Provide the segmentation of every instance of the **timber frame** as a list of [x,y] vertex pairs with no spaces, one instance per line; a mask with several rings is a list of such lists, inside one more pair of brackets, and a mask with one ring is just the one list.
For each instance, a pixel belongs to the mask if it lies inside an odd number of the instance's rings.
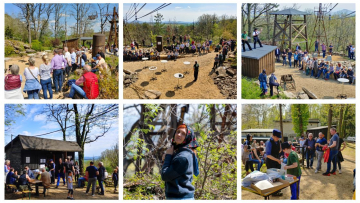
[[[282,11],[273,13],[271,13],[271,15],[275,15],[274,23],[273,40],[272,44],[273,46],[277,46],[277,42],[280,42],[280,49],[282,50],[285,48],[291,48],[293,51],[292,46],[293,46],[296,39],[300,39],[304,40],[296,43],[297,44],[305,43],[306,47],[306,50],[309,50],[308,41],[307,24],[306,13],[294,10],[298,12],[303,14],[292,14],[292,12],[287,13]],[[294,20],[293,17],[295,15],[300,15],[304,16],[302,20]],[[285,17],[284,21],[279,21],[279,15],[280,15]]]

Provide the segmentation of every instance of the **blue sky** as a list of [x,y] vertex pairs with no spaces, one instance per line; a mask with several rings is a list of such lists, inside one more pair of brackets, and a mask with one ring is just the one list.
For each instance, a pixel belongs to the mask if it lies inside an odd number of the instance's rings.
[[[14,4],[6,3],[5,6],[5,13],[15,17],[17,17],[20,12],[21,14],[21,9],[15,5]],[[70,15],[70,12],[72,9],[70,5],[71,4],[64,4],[67,8],[66,16],[66,20],[69,27],[68,28],[75,25],[75,21],[76,22],[74,17]],[[97,13],[99,16],[99,8],[97,4],[92,4],[92,11],[90,11],[89,10],[88,15],[93,15]],[[100,30],[100,18],[98,18],[94,20],[95,24],[94,24],[93,28],[95,32],[99,32]],[[118,4],[110,4],[109,9],[112,14],[112,12],[114,7],[117,7],[118,9]],[[52,26],[54,22],[54,17],[50,17],[50,22]],[[107,23],[108,25],[106,30],[109,31],[110,28],[109,23]],[[60,20],[62,24],[65,20],[65,17]],[[70,29],[68,29],[68,34],[70,34]],[[102,6],[101,7],[106,4],[100,4]],[[65,12],[64,15],[65,16]]]
[[[355,11],[355,4],[349,3],[338,3],[338,4],[332,11],[332,12],[336,12],[345,9],[352,11]],[[299,8],[298,10],[304,11],[311,10],[313,11],[314,9],[319,7],[319,3],[297,3],[297,5]],[[280,9],[284,7],[291,7],[295,4],[291,3],[280,3]],[[332,3],[330,6],[329,3],[326,3],[327,6],[328,4],[328,10],[334,7],[336,3]],[[324,3],[323,4],[324,6]]]
[[[41,134],[61,129],[56,122],[48,122],[45,115],[39,115],[39,113],[45,105],[39,104],[34,105],[32,104],[27,104],[25,108],[26,110],[25,116],[20,116],[15,118],[15,124],[13,124],[10,131],[5,136],[5,144],[11,141],[11,134],[14,134],[13,138],[19,134],[32,136]],[[112,126],[108,133],[103,137],[92,143],[85,145],[85,157],[100,156],[102,151],[109,149],[118,141],[119,130],[118,125],[118,118],[111,120]],[[55,139],[62,140],[62,133],[57,133],[41,136],[43,138]],[[94,128],[90,135],[100,135],[100,129],[98,128]],[[67,141],[75,141],[75,137],[70,137]],[[70,134],[72,132],[67,132]]]
[[[229,16],[237,16],[237,4],[229,4],[223,3],[217,4],[209,3],[203,4],[181,3],[174,3],[170,5],[158,11],[158,12],[162,14],[164,18],[164,21],[169,21],[169,19],[174,20],[175,17],[177,21],[192,22],[197,20],[197,18],[203,14],[212,14],[216,13],[219,16],[225,14]],[[162,3],[148,3],[138,12],[138,18],[152,11],[162,5]],[[131,4],[128,3],[123,5],[123,13],[124,11],[123,18],[129,9]],[[138,20],[147,22],[150,21],[150,15]],[[138,10],[142,7],[143,3],[140,3],[137,7]],[[131,21],[135,19],[134,17],[128,21]],[[156,11],[152,15],[156,15]],[[131,17],[132,15],[128,16]]]

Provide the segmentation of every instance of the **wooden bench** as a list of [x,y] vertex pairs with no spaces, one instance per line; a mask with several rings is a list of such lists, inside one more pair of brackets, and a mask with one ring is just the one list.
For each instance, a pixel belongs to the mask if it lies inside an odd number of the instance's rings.
[[31,198],[31,191],[25,190],[27,191],[22,191],[22,199],[25,197],[29,197],[29,201]]

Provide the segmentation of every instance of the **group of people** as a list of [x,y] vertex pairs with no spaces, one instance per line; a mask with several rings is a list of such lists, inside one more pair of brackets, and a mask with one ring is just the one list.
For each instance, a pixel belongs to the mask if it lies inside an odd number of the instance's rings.
[[[54,57],[50,60],[46,54],[42,55],[42,64],[40,64],[39,69],[36,65],[34,56],[28,59],[29,66],[24,69],[25,85],[22,91],[21,89],[21,84],[24,78],[19,73],[20,69],[18,65],[14,64],[8,69],[8,73],[5,77],[5,99],[23,99],[23,92],[27,93],[29,99],[39,99],[40,90],[44,91],[43,92],[44,99],[52,99],[54,94],[60,94],[63,90],[63,84],[65,80],[65,75],[69,76],[71,72],[73,72],[77,69],[83,68],[83,74],[76,82],[72,81],[68,82],[68,84],[71,88],[70,93],[68,97],[73,98],[75,93],[86,99],[96,99],[99,93],[97,74],[94,74],[101,69],[103,74],[108,74],[110,71],[105,61],[105,56],[101,49],[91,61],[91,66],[86,64],[88,61],[86,54],[86,48],[83,48],[76,51],[73,47],[69,53],[67,46],[63,50],[59,49],[54,50]],[[55,89],[55,93],[53,93],[52,87],[54,83]],[[84,88],[79,87],[82,83]]]
[[[324,157],[326,157],[327,167],[326,171],[321,175],[325,176],[336,175],[337,165],[339,168],[339,174],[341,174],[341,163],[344,159],[341,153],[345,148],[346,144],[343,139],[339,137],[335,128],[330,128],[331,139],[327,140],[324,136],[324,134],[320,132],[318,138],[314,139],[311,133],[308,134],[308,138],[306,140],[304,137],[300,138],[300,150],[296,149],[292,142],[281,142],[281,131],[274,129],[271,138],[265,142],[261,141],[258,144],[249,133],[246,139],[242,146],[242,161],[245,167],[246,174],[249,174],[249,170],[254,171],[253,165],[257,163],[257,170],[260,171],[265,162],[267,169],[272,168],[281,169],[281,163],[286,165],[282,167],[289,174],[297,177],[298,181],[297,183],[291,185],[291,199],[299,199],[300,187],[300,181],[302,172],[300,167],[299,158],[299,154],[305,154],[307,164],[306,169],[313,169],[313,159],[316,153],[317,161],[317,165],[315,171],[317,174],[321,169],[322,161],[324,161]],[[279,191],[273,195],[282,195]]]
[[[8,160],[5,161],[5,167],[6,185],[16,185],[17,189],[23,191],[27,190],[31,191],[33,190],[30,185],[32,181],[40,178],[41,183],[36,183],[36,195],[39,196],[39,186],[43,186],[43,194],[45,195],[47,189],[53,184],[55,184],[55,178],[57,178],[57,182],[55,188],[58,188],[60,183],[60,179],[64,180],[63,181],[63,185],[67,187],[68,192],[67,199],[74,199],[74,182],[78,188],[82,188],[86,180],[88,182],[86,190],[88,194],[91,186],[92,192],[92,196],[96,195],[95,194],[96,183],[97,181],[101,191],[97,194],[101,195],[105,194],[104,186],[104,182],[107,177],[106,176],[107,172],[102,162],[98,162],[98,168],[94,166],[94,162],[90,162],[90,166],[87,166],[85,176],[80,177],[80,169],[79,165],[77,161],[75,163],[69,158],[65,158],[64,163],[60,157],[57,165],[51,158],[44,168],[41,168],[36,177],[34,173],[27,165],[20,176],[10,165],[10,161]],[[118,166],[114,171],[112,175],[112,179],[115,188],[113,192],[117,191],[118,182],[119,178],[118,173]]]
[[256,44],[258,43],[260,47],[264,47],[263,46],[260,40],[259,36],[262,31],[262,28],[260,31],[256,28],[255,28],[252,34],[253,38],[253,42],[254,44],[253,48],[251,48],[250,43],[249,45],[248,38],[249,38],[248,35],[246,31],[243,31],[242,35],[241,36],[243,51],[244,52],[246,52],[245,45],[245,43],[248,47],[250,51],[253,49],[256,49]]

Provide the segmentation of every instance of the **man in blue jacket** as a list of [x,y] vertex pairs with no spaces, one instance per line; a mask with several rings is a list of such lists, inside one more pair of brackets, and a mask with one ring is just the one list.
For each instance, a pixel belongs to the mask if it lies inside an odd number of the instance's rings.
[[315,144],[316,150],[317,164],[316,168],[315,173],[318,173],[319,170],[321,170],[322,160],[324,153],[325,152],[321,149],[325,146],[327,146],[327,141],[325,137],[324,139],[324,135],[321,131],[319,134],[319,138],[317,140]]
[[260,83],[260,89],[262,90],[262,94],[259,96],[262,96],[266,94],[267,92],[267,81],[266,70],[264,69],[260,74],[258,78],[258,79]]

